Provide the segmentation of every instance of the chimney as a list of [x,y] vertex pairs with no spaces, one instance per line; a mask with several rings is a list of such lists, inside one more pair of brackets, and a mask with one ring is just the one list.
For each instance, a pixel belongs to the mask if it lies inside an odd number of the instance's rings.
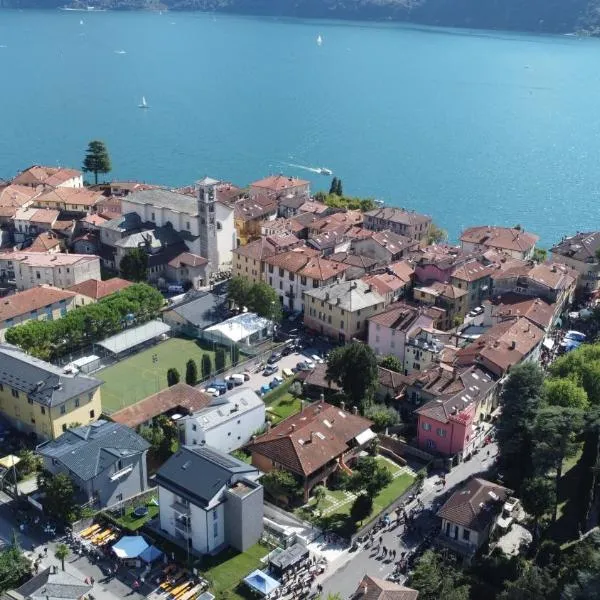
[[513,350],[516,348],[516,341],[514,340],[513,339],[510,345],[510,349]]
[[340,402],[340,407],[343,412],[345,409],[345,402],[343,401]]
[[352,408],[352,414],[354,415],[358,415],[358,407],[354,406]]
[[296,424],[292,424],[290,429],[292,433],[293,432],[296,430]]
[[312,430],[310,433],[310,443],[312,443],[314,439],[314,433]]

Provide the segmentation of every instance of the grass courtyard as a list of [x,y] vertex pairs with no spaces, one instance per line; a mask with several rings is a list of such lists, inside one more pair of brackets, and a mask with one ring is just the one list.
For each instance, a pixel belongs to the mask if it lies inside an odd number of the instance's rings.
[[258,543],[242,553],[230,548],[213,557],[208,556],[203,558],[200,568],[201,573],[210,583],[209,591],[218,599],[235,600],[250,597],[251,593],[240,581],[255,569],[263,567],[262,559],[269,553],[270,548],[262,544]]
[[[103,410],[110,413],[132,404],[167,387],[167,369],[174,367],[179,371],[181,381],[185,381],[186,362],[191,358],[195,359],[200,371],[202,355],[206,353],[210,355],[214,370],[214,351],[202,349],[194,340],[179,338],[171,338],[152,347],[124,359],[114,365],[100,371],[95,376],[105,382],[101,389]],[[158,357],[158,361],[154,364],[153,359],[154,354]]]
[[[351,533],[354,525],[349,518],[350,509],[356,497],[355,493],[343,490],[326,490],[326,494],[318,508],[319,516],[315,516],[315,501],[312,497],[308,504],[295,510],[296,514],[302,518],[315,521],[316,525],[326,521],[328,526],[337,530],[342,534]],[[411,486],[415,479],[415,474],[411,471],[398,465],[386,457],[377,456],[376,460],[390,471],[393,477],[391,483],[387,486],[374,498],[372,513],[362,522],[364,523],[376,516],[400,496]]]

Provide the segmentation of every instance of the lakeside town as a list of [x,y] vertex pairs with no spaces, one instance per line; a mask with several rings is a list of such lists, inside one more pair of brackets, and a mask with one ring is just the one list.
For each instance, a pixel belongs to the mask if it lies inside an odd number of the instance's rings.
[[600,587],[600,384],[600,308],[600,231],[567,232],[548,249],[538,247],[538,236],[516,223],[471,224],[452,245],[440,224],[417,211],[344,195],[342,180],[334,176],[328,193],[312,191],[310,182],[284,174],[270,175],[244,186],[207,177],[175,190],[157,183],[97,180],[111,171],[104,144],[92,141],[81,169],[33,165],[0,184],[0,539],[1,599],[65,598],[70,599],[236,600],[259,597],[385,600],[561,598],[591,599]]

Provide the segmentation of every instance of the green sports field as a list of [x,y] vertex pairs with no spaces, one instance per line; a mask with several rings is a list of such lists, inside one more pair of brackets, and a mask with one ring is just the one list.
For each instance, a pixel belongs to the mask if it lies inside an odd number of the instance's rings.
[[[171,338],[148,349],[133,355],[95,374],[95,376],[105,382],[101,389],[103,408],[108,414],[138,401],[167,387],[166,373],[169,368],[175,367],[180,373],[181,381],[185,381],[186,362],[191,358],[196,360],[199,372],[201,367],[201,358],[204,353],[210,354],[214,370],[214,352],[200,348],[195,341],[181,338]],[[158,359],[157,364],[153,363],[153,355],[157,355]]]

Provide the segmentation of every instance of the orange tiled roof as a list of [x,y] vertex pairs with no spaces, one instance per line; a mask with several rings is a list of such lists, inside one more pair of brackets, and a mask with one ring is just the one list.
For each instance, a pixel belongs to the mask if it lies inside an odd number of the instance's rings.
[[38,310],[60,301],[75,297],[75,293],[49,286],[39,286],[0,299],[0,321],[4,321],[22,315],[28,314],[32,311]]
[[86,280],[68,288],[71,291],[96,300],[100,299],[132,285],[132,282],[116,277],[104,281],[93,279]]

